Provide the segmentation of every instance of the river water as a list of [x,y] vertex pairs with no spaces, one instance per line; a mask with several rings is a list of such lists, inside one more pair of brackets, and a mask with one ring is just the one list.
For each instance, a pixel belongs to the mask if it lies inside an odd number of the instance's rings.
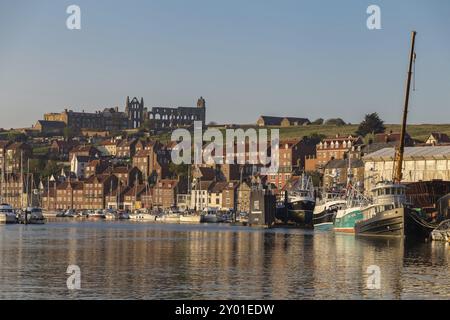
[[[0,225],[0,299],[416,299],[450,299],[450,246],[444,243],[425,243],[408,246],[401,240],[367,239],[331,232],[279,229],[268,230],[224,225],[174,225],[128,222],[60,220],[41,225]],[[76,264],[80,269],[81,290],[69,290],[67,286],[67,267]],[[368,288],[367,281],[377,275],[368,273],[368,267],[379,266],[379,287]]]

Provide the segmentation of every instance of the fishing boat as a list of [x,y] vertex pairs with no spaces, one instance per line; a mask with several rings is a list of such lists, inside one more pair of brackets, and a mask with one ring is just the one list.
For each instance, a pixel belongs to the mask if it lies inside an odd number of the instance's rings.
[[313,228],[313,213],[315,206],[316,199],[315,201],[314,189],[311,177],[309,177],[303,174],[297,182],[293,185],[292,189],[288,191],[287,196],[287,201],[286,205],[287,213],[287,220],[293,223],[299,227],[309,228]]
[[18,222],[17,219],[16,214],[13,209],[9,204],[3,203],[4,204],[0,204],[0,223],[3,224],[13,224]]
[[428,239],[435,226],[427,222],[419,210],[411,207],[406,197],[406,186],[402,184],[388,181],[380,182],[372,189],[373,197],[373,203],[362,210],[363,218],[355,224],[355,231],[358,236],[379,236],[402,237],[409,239]]
[[332,228],[337,214],[338,210],[345,208],[347,203],[346,200],[340,199],[333,199],[331,200],[326,200],[317,204],[314,209],[313,216],[313,223],[315,229],[328,229]]
[[413,208],[407,200],[406,193],[406,186],[402,184],[403,172],[403,163],[405,144],[407,118],[413,65],[415,60],[415,39],[417,34],[414,30],[411,34],[411,44],[409,64],[401,130],[399,145],[395,153],[393,176],[392,181],[382,181],[378,183],[372,191],[374,199],[373,204],[363,210],[363,219],[357,222],[355,226],[355,231],[358,236],[370,236],[401,237],[407,240],[414,239],[428,239],[435,226],[428,222],[419,210]]
[[19,223],[24,224],[44,224],[45,222],[45,218],[42,212],[42,209],[37,207],[27,207],[19,216]]
[[361,193],[351,185],[350,181],[347,186],[346,200],[346,204],[340,209],[336,212],[336,216],[334,222],[333,228],[335,232],[351,233],[355,233],[355,226],[357,222],[363,219],[362,211],[366,206],[370,204],[370,200]]

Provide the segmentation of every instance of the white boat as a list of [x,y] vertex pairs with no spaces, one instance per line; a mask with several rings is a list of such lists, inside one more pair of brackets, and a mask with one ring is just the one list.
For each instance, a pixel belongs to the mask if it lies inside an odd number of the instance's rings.
[[17,219],[16,214],[13,209],[9,204],[0,204],[0,223],[10,224],[17,223]]
[[105,210],[103,213],[103,218],[106,220],[113,220],[117,219],[117,213],[115,211],[109,210]]
[[199,215],[193,215],[187,214],[185,215],[180,215],[179,217],[180,223],[200,223],[201,219],[201,216]]
[[130,214],[129,217],[131,220],[146,221],[156,221],[157,217],[158,216],[146,213],[137,212],[137,213]]
[[320,202],[316,205],[314,209],[313,216],[314,228],[318,228],[323,229],[328,228],[332,228],[336,217],[337,211],[342,209],[346,207],[346,201],[340,199],[330,200],[331,201]]
[[166,223],[179,223],[180,221],[180,215],[178,214],[172,213],[171,213],[163,215],[160,219],[160,221]]
[[71,218],[76,216],[76,212],[72,209],[68,209],[64,214],[63,216],[66,217]]
[[89,213],[89,219],[94,218],[104,218],[105,216],[105,215],[101,210],[97,210],[91,213]]
[[444,241],[449,242],[450,240],[450,220],[446,220],[442,222],[441,222],[438,227],[431,232],[431,237],[433,241]]
[[29,207],[25,209],[25,210],[19,217],[19,222],[23,224],[44,224],[45,222],[45,218],[42,212],[42,209],[37,207]]

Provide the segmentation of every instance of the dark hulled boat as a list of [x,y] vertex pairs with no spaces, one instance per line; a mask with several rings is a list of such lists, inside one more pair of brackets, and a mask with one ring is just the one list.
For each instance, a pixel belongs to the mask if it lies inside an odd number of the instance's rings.
[[313,228],[313,213],[315,206],[315,199],[313,183],[311,178],[306,176],[307,175],[302,175],[291,190],[288,192],[286,205],[287,217],[288,222],[294,223],[297,227]]
[[315,208],[313,212],[313,222],[314,228],[331,228],[335,220],[336,216],[338,210],[345,208],[347,203],[346,200],[340,199],[335,199],[326,201],[320,204],[316,204]]

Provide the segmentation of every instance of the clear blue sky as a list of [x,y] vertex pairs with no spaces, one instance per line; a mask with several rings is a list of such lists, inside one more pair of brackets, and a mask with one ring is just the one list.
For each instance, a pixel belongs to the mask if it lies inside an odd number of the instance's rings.
[[[398,0],[392,1],[370,0],[315,1],[287,0],[165,0],[151,1],[73,0],[69,1],[53,0],[0,0],[0,128],[31,126],[44,112],[61,111],[65,108],[92,110],[115,106],[123,107],[127,95],[143,97],[147,106],[193,106],[200,94],[207,98],[207,121],[235,123],[253,123],[260,114],[307,117],[311,119],[341,117],[350,122],[359,122],[365,113],[377,111],[387,123],[400,122],[407,63],[410,32],[413,28],[419,32],[417,40],[417,90],[412,98],[410,123],[450,123],[450,0]],[[80,5],[82,12],[82,31],[66,30],[66,7],[71,4]],[[371,4],[380,5],[382,12],[382,30],[369,31],[366,27],[366,8]]]

